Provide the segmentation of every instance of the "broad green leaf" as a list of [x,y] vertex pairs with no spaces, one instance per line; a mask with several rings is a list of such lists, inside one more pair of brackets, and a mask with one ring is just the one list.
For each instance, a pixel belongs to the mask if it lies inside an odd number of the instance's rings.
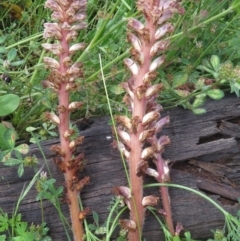
[[13,49],[10,49],[7,55],[7,60],[10,62],[14,60],[17,55],[17,50],[15,48],[11,48]]
[[13,149],[15,145],[15,142],[17,138],[17,134],[15,130],[13,129],[7,129],[5,133],[4,134],[5,141],[9,144],[10,148]]
[[26,131],[29,132],[33,132],[38,129],[40,128],[36,128],[34,127],[30,126],[26,128]]
[[59,135],[55,132],[53,131],[48,131],[48,134],[53,137],[57,137]]
[[213,68],[212,67],[208,60],[207,59],[203,59],[202,61],[202,65],[208,68],[209,69]]
[[206,113],[206,109],[202,108],[196,108],[191,110],[195,113],[194,114],[198,115]]
[[205,103],[206,99],[205,97],[201,98],[200,98],[197,96],[194,101],[192,105],[193,108],[197,108],[201,106]]
[[176,88],[186,83],[187,82],[189,77],[187,73],[185,72],[179,72],[175,74],[173,78],[173,80],[172,87],[175,88]]
[[22,160],[11,158],[7,160],[4,162],[4,165],[9,166],[14,166],[19,164],[22,163]]
[[212,55],[210,60],[211,64],[216,72],[219,70],[220,62],[220,60],[218,56],[216,55]]
[[218,89],[210,89],[212,90],[208,90],[206,94],[211,98],[215,100],[218,100],[223,98],[224,96],[224,92],[222,90]]
[[97,227],[98,225],[99,227],[99,216],[94,210],[92,213],[94,221]]
[[5,151],[0,151],[0,162],[4,162],[8,161],[11,157],[11,151],[9,150]]
[[24,167],[23,163],[21,163],[18,168],[18,176],[21,177],[22,177],[22,176],[24,172]]
[[189,95],[191,93],[189,91],[185,90],[173,90],[181,97],[185,97]]
[[20,60],[18,61],[10,62],[10,65],[15,67],[18,66],[25,64],[27,62],[24,60]]
[[0,241],[6,241],[6,235],[0,235]]
[[0,150],[8,150],[12,149],[10,144],[9,143],[6,139],[5,136],[5,132],[9,129],[7,128],[2,124],[0,122]]
[[22,160],[23,159],[21,154],[16,150],[14,150],[15,157],[20,160]]
[[125,92],[125,90],[119,85],[113,85],[114,86],[111,86],[110,90],[112,90],[110,91],[116,95],[119,95]]
[[26,144],[22,144],[14,148],[16,150],[20,153],[26,155],[29,151],[29,146]]
[[213,75],[215,75],[215,72],[209,68],[206,67],[202,65],[198,65],[200,66],[197,66],[197,69],[204,71],[205,71],[212,74]]
[[0,54],[3,54],[7,52],[6,48],[2,46],[0,46]]
[[7,35],[4,35],[0,36],[0,44],[4,43],[7,38]]
[[13,94],[5,94],[7,95],[0,96],[0,116],[6,116],[11,113],[15,111],[19,105],[20,103],[20,99],[17,95]]

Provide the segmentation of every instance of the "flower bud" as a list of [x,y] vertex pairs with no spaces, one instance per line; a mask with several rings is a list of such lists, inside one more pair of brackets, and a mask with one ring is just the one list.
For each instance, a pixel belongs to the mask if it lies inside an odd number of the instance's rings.
[[143,160],[139,161],[141,162],[138,162],[137,166],[136,175],[139,177],[143,176],[145,174],[146,170],[148,167],[148,162]]
[[46,50],[51,52],[56,55],[60,55],[62,51],[62,46],[59,44],[54,44],[44,43],[46,44],[42,44],[42,47]]
[[159,84],[153,85],[149,87],[146,91],[145,95],[146,99],[149,99],[155,95],[161,90],[163,89],[163,85],[161,83]]
[[154,169],[150,168],[147,168],[145,172],[147,174],[150,176],[151,176],[157,179],[159,177],[159,173]]
[[44,23],[44,29],[43,38],[47,39],[48,38],[55,38],[59,40],[62,38],[61,30],[58,24],[59,23]]
[[133,220],[129,220],[125,219],[123,220],[119,220],[120,226],[123,228],[121,229],[125,229],[131,232],[137,231],[136,230],[136,224]]
[[45,118],[51,121],[55,124],[59,126],[60,124],[60,120],[58,116],[52,113],[48,112],[45,113]]
[[58,61],[52,58],[48,57],[44,57],[43,60],[43,61],[45,64],[47,68],[54,69],[59,69],[60,67],[60,65]]
[[73,25],[70,29],[70,30],[75,31],[81,30],[86,28],[87,26],[88,25],[84,22],[80,22],[80,23]]
[[158,139],[157,144],[157,146],[156,151],[162,153],[164,149],[165,146],[169,144],[170,144],[170,138],[167,136],[162,136]]
[[118,147],[119,150],[125,157],[126,158],[128,159],[130,156],[130,152],[126,150],[126,149],[123,143],[119,142]]
[[132,127],[131,122],[129,118],[125,116],[114,116],[117,122],[119,123],[130,131]]
[[133,196],[131,196],[131,192],[130,188],[124,186],[120,186],[118,187],[114,187],[113,191],[115,195],[120,196],[122,196],[127,199],[129,199]]
[[77,52],[76,51],[84,49],[86,46],[86,44],[84,43],[79,43],[72,45],[69,49],[70,54]]
[[154,149],[151,145],[150,147],[144,148],[141,154],[141,158],[145,160],[153,155],[154,151]]
[[140,142],[142,142],[142,143],[147,139],[152,138],[156,131],[155,128],[150,128],[152,129],[149,129],[140,133],[139,138]]
[[167,33],[169,33],[173,32],[174,28],[172,24],[170,23],[165,23],[167,24],[163,25],[158,29],[157,30],[155,34],[155,38],[156,40],[161,38],[162,37]]
[[129,43],[130,41],[135,50],[137,50],[137,52],[141,52],[142,48],[142,45],[140,39],[135,35],[129,32],[128,34],[127,32],[127,36]]
[[167,116],[162,118],[155,124],[156,132],[157,132],[161,131],[163,126],[166,124],[167,124],[171,121],[170,120],[169,116]]
[[160,113],[157,111],[152,111],[150,112],[145,115],[144,116],[142,120],[142,124],[145,126],[146,126],[152,122],[159,119],[160,117]]
[[147,72],[144,76],[143,79],[143,83],[145,84],[149,84],[151,82],[156,79],[157,75],[157,72],[155,71],[151,72]]
[[68,109],[71,111],[78,109],[83,106],[83,102],[73,102],[69,104]]
[[[151,47],[150,54],[152,56],[154,56],[158,53],[164,50],[168,47],[169,43],[169,41],[166,41],[162,40],[157,42]],[[159,66],[162,64],[157,65]]]
[[65,131],[64,135],[63,135],[65,139],[69,139],[69,137],[73,135],[74,133],[75,135],[75,130],[73,129],[69,129]]
[[119,85],[123,88],[124,88],[130,97],[132,101],[134,99],[134,95],[132,91],[129,87],[129,83],[127,82],[123,82]]
[[130,136],[127,132],[122,130],[119,128],[118,127],[117,132],[119,136],[125,145],[126,144],[128,146],[130,146],[130,142],[131,142]]
[[162,63],[163,65],[163,63],[165,60],[165,56],[161,56],[157,58],[153,60],[153,61],[150,66],[149,70],[150,72],[155,71]]
[[143,24],[139,21],[135,19],[131,18],[130,18],[128,22],[128,23],[127,27],[132,29],[137,32],[141,34],[144,32],[144,28],[145,28]]
[[159,197],[153,196],[154,195],[151,195],[143,197],[142,202],[142,204],[144,207],[149,206],[155,206],[157,205],[159,201]]
[[144,97],[145,97],[146,89],[147,91],[147,86],[143,85],[139,85],[141,86],[137,87],[136,92],[137,97],[139,101]]
[[126,58],[125,60],[124,58],[124,63],[129,69],[132,73],[133,75],[137,75],[139,71],[139,67],[132,59],[128,58]]

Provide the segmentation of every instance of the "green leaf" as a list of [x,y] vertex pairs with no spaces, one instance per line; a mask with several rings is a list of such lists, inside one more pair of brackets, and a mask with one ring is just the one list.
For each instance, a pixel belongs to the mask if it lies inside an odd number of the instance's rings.
[[30,150],[28,145],[26,144],[22,144],[14,148],[16,150],[20,153],[24,155],[26,155],[29,151]]
[[197,66],[197,69],[204,71],[205,71],[212,74],[213,75],[217,74],[212,70],[202,65],[198,65],[200,66]]
[[208,68],[209,69],[213,68],[212,67],[208,60],[207,59],[203,59],[202,61],[202,65]]
[[240,4],[239,0],[234,0],[232,4],[232,8],[236,11],[237,11],[238,15],[240,12]]
[[10,147],[8,142],[6,142],[4,135],[7,130],[7,129],[4,125],[0,123],[0,150],[7,150],[12,148]]
[[20,61],[15,61],[10,63],[10,65],[16,67],[24,64],[27,62],[24,60],[18,60]]
[[194,114],[198,115],[206,113],[206,109],[202,108],[196,108],[191,110],[195,113]]
[[220,60],[218,56],[216,55],[212,55],[210,60],[211,64],[216,72],[218,72],[220,64]]
[[22,160],[17,159],[13,158],[11,158],[7,160],[4,162],[4,165],[9,166],[14,166],[19,164],[22,163]]
[[20,99],[17,95],[13,94],[5,94],[7,95],[0,96],[0,107],[1,111],[0,112],[0,116],[6,116],[11,113],[15,111],[19,105],[20,103]]
[[17,138],[17,134],[15,130],[13,129],[9,129],[11,128],[7,129],[5,133],[4,134],[5,141],[9,144],[11,150],[12,149],[13,149],[15,145],[15,142]]
[[22,176],[24,173],[24,167],[23,163],[21,163],[18,168],[18,176],[21,177],[22,177]]
[[40,128],[36,128],[34,127],[30,126],[26,128],[26,131],[29,132],[34,132],[34,131],[39,129]]
[[7,35],[4,35],[0,36],[0,44],[4,43],[7,38]]
[[99,227],[99,216],[94,210],[92,213],[94,221],[97,227],[98,225]]
[[6,241],[6,235],[0,235],[0,241]]
[[1,46],[0,47],[0,54],[5,54],[7,51],[5,47]]
[[175,74],[173,78],[173,80],[172,87],[175,88],[176,88],[184,84],[188,81],[189,75],[188,77],[188,73],[184,72],[179,72]]
[[9,225],[8,220],[8,216],[5,212],[3,215],[0,215],[0,232],[2,232],[8,229]]
[[3,163],[10,159],[11,157],[11,150],[8,150],[4,151],[0,151],[0,162],[4,162]]
[[125,92],[125,90],[119,85],[113,85],[114,86],[111,86],[110,90],[112,90],[110,91],[116,95],[119,95]]
[[231,94],[232,92],[236,92],[234,93],[238,96],[236,97],[240,97],[239,91],[240,89],[240,84],[236,82],[232,81],[229,81],[231,90]]
[[224,92],[222,90],[218,89],[210,89],[212,90],[208,90],[206,93],[209,97],[215,100],[218,100],[223,98],[224,96]]
[[11,48],[13,49],[10,49],[7,55],[7,60],[10,62],[15,59],[15,58],[17,55],[17,50],[15,48]]
[[201,98],[200,98],[197,96],[194,101],[192,105],[193,108],[197,108],[201,106],[205,103],[206,99],[205,97]]

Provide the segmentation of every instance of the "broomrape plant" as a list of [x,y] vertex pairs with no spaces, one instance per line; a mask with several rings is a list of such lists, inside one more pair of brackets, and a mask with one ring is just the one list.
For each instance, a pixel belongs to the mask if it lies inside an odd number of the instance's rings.
[[[162,83],[156,84],[151,84],[157,78],[157,68],[162,65],[165,59],[164,53],[169,45],[169,41],[162,39],[165,35],[173,31],[173,25],[167,21],[176,13],[183,13],[184,11],[177,1],[171,0],[158,1],[156,0],[141,0],[137,1],[137,8],[142,14],[145,20],[144,22],[131,18],[128,22],[128,28],[127,39],[132,44],[131,52],[132,58],[128,58],[124,60],[125,66],[131,71],[131,76],[128,81],[121,84],[127,93],[124,98],[124,102],[128,105],[131,113],[131,117],[123,116],[115,116],[118,123],[117,133],[121,141],[118,146],[125,157],[129,165],[130,187],[116,187],[115,191],[118,196],[122,196],[130,210],[130,220],[119,220],[122,228],[128,230],[128,240],[135,241],[141,240],[141,236],[145,213],[146,206],[154,206],[158,203],[159,198],[152,195],[143,197],[143,175],[147,174],[154,177],[160,183],[165,183],[169,181],[169,172],[168,161],[163,159],[162,154],[166,145],[170,143],[169,136],[164,136],[158,137],[158,133],[169,120],[169,116],[162,118],[159,112],[163,109],[157,102],[157,96],[163,87]],[[170,200],[167,187],[161,185],[160,190],[164,209],[160,212],[166,217],[166,221],[169,231],[173,236],[179,234],[179,230],[175,231],[173,224],[171,211]],[[150,168],[148,164],[149,158],[154,161],[157,170]]]
[[[127,25],[128,29],[127,38],[132,45],[131,52],[132,57],[124,60],[125,65],[132,72],[129,81],[121,84],[127,93],[124,99],[132,114],[131,118],[124,116],[115,116],[119,124],[117,131],[121,141],[119,148],[128,161],[130,177],[130,187],[116,187],[115,191],[118,196],[122,196],[130,210],[130,220],[120,220],[120,224],[128,233],[128,240],[135,241],[141,241],[142,231],[146,207],[156,205],[160,199],[152,195],[143,197],[143,175],[147,174],[156,178],[159,183],[166,183],[169,179],[169,172],[168,161],[161,158],[164,147],[171,142],[167,136],[157,136],[162,127],[169,122],[169,117],[162,118],[159,113],[163,109],[156,101],[158,92],[163,88],[162,84],[151,84],[157,78],[157,68],[164,63],[165,58],[163,54],[169,46],[169,41],[162,39],[165,35],[173,31],[173,25],[167,21],[176,13],[184,13],[183,9],[175,0],[149,0],[145,1],[139,0],[136,4],[139,11],[145,19],[144,23],[136,19],[130,18]],[[78,174],[83,168],[83,153],[74,156],[75,147],[83,142],[83,137],[77,137],[74,129],[70,124],[70,112],[82,106],[81,102],[70,102],[69,93],[77,89],[76,78],[83,77],[82,64],[77,62],[73,63],[72,56],[76,51],[84,49],[85,43],[72,44],[78,35],[77,31],[87,28],[84,20],[86,16],[86,1],[68,0],[46,0],[45,7],[53,11],[51,18],[57,22],[51,23],[44,23],[44,39],[57,39],[57,43],[46,43],[42,45],[45,49],[57,57],[44,57],[43,61],[50,72],[48,79],[42,82],[44,86],[52,89],[58,94],[59,102],[57,109],[58,115],[51,113],[46,113],[46,118],[58,126],[60,137],[60,144],[50,147],[57,155],[53,160],[64,174],[66,190],[66,199],[69,205],[74,241],[82,241],[84,232],[82,222],[88,211],[79,209],[78,196],[83,187],[89,180],[89,176],[79,180]],[[161,185],[160,190],[164,208],[162,212],[165,216],[169,231],[174,236],[175,232],[173,224],[169,197],[167,187]],[[148,159],[153,159],[157,170],[148,167]]]
[[59,103],[57,107],[58,115],[51,113],[46,113],[46,118],[58,126],[60,138],[60,145],[55,145],[50,148],[58,155],[54,158],[54,162],[59,166],[60,171],[64,173],[66,190],[65,199],[69,205],[73,233],[75,241],[82,241],[84,233],[82,222],[88,211],[87,209],[81,211],[79,207],[79,194],[85,184],[89,182],[89,176],[79,180],[79,173],[84,167],[82,160],[85,156],[81,153],[74,157],[74,153],[76,146],[82,143],[84,138],[78,136],[74,128],[71,127],[70,120],[70,112],[83,106],[81,102],[74,102],[70,103],[69,97],[69,93],[77,89],[76,79],[83,76],[82,64],[78,62],[73,63],[72,57],[75,52],[84,48],[86,44],[82,43],[71,44],[78,36],[78,31],[86,28],[86,24],[84,20],[86,17],[86,0],[46,0],[45,7],[53,11],[51,18],[57,22],[51,23],[45,23],[44,26],[45,27],[43,37],[46,39],[55,39],[58,43],[46,43],[42,45],[44,49],[56,56],[56,59],[51,57],[44,57],[43,60],[50,73],[47,80],[43,81],[43,86],[50,88],[58,94],[58,99]]

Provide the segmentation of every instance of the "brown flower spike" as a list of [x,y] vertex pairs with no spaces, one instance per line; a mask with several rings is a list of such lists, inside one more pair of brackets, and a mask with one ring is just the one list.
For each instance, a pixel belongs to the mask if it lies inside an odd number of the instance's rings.
[[[69,205],[74,241],[83,241],[84,232],[82,223],[87,213],[79,209],[78,197],[81,190],[89,181],[89,177],[85,177],[80,180],[77,173],[83,169],[83,155],[74,157],[74,151],[77,145],[82,144],[83,137],[74,138],[74,132],[70,126],[70,112],[82,106],[82,102],[74,102],[70,103],[69,98],[69,92],[76,90],[76,79],[83,76],[82,63],[73,62],[71,58],[75,52],[84,49],[85,43],[72,43],[78,35],[78,31],[85,29],[87,24],[83,21],[86,17],[86,0],[47,0],[44,6],[52,11],[51,18],[57,22],[51,23],[45,23],[44,26],[45,27],[43,37],[46,39],[51,39],[50,43],[42,44],[43,48],[51,53],[51,57],[44,57],[43,60],[50,73],[47,80],[43,81],[44,86],[52,89],[59,94],[59,102],[57,110],[58,115],[51,113],[46,113],[46,118],[56,124],[59,129],[60,141],[60,145],[51,148],[57,155],[54,160],[60,170],[64,174],[66,189],[66,197]],[[56,39],[58,43],[51,43]]]
[[[142,174],[148,174],[155,177],[160,182],[167,182],[169,179],[169,170],[167,162],[162,157],[165,145],[169,144],[170,140],[167,136],[157,137],[157,133],[161,130],[163,126],[169,122],[169,117],[161,118],[160,112],[162,108],[156,101],[158,92],[163,88],[162,84],[158,84],[152,85],[151,82],[157,78],[157,68],[163,64],[165,60],[165,56],[163,54],[167,49],[169,45],[169,41],[162,39],[165,35],[173,31],[173,25],[167,21],[176,13],[181,13],[185,12],[175,0],[138,0],[136,4],[139,11],[143,14],[145,21],[144,23],[132,18],[128,22],[129,33],[127,35],[127,39],[132,46],[131,52],[132,58],[128,58],[124,60],[124,64],[131,71],[131,78],[126,82],[121,84],[127,93],[124,99],[129,106],[131,111],[132,117],[128,118],[121,116],[116,117],[118,124],[118,134],[121,141],[119,148],[123,153],[126,158],[129,165],[130,183],[131,194],[130,205],[131,208],[129,221],[122,221],[121,225],[128,227],[127,223],[136,224],[136,230],[132,228],[128,233],[128,240],[137,241],[141,241],[142,230],[146,206],[157,204],[158,198],[153,196],[143,197],[143,179]],[[174,237],[174,232],[168,190],[166,187],[161,187],[160,190],[162,196],[163,206],[166,213],[166,221],[170,232]],[[149,168],[147,163],[151,157],[156,164],[157,170]]]

